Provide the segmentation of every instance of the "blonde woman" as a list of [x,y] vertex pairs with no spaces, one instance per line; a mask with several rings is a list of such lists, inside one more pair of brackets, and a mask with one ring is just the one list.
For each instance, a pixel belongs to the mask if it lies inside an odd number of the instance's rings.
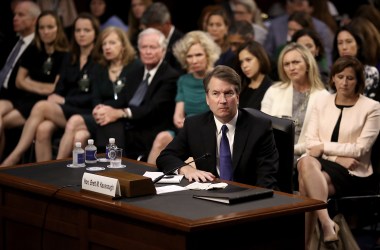
[[[182,66],[188,73],[181,76],[177,83],[177,90],[175,112],[173,118],[173,122],[176,130],[181,129],[184,123],[185,117],[204,112],[209,110],[206,100],[203,84],[203,79],[208,71],[212,69],[215,62],[219,57],[220,53],[220,49],[213,40],[206,32],[200,31],[193,31],[188,33],[180,40],[176,43],[173,49],[174,54]],[[176,132],[176,131],[162,131],[157,135],[149,155],[148,158],[148,162],[154,164],[156,163],[156,159],[160,153],[172,140]]]
[[310,112],[313,105],[317,100],[319,95],[328,93],[321,80],[319,74],[319,68],[314,57],[308,49],[302,45],[295,43],[291,43],[284,47],[280,54],[278,62],[278,71],[281,82],[272,85],[266,92],[261,104],[261,111],[274,116],[292,119],[295,124],[295,143],[294,151],[296,156],[302,155],[305,151],[305,142],[304,129],[309,122]]

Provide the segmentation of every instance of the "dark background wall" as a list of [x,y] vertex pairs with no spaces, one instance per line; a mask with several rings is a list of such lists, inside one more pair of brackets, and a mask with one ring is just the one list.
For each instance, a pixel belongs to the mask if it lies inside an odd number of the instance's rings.
[[[197,29],[197,22],[203,7],[207,5],[221,2],[222,0],[191,0],[187,1],[183,0],[160,0],[167,5],[172,14],[172,21],[178,28],[184,32]],[[0,0],[0,32],[4,34],[13,34],[12,25],[12,14],[10,8],[11,0]],[[368,2],[368,0],[360,0],[352,1],[348,5],[346,0],[332,0],[340,13],[345,13],[352,15],[359,5]],[[115,13],[127,23],[130,3],[130,0],[112,0],[114,5]],[[257,4],[263,12],[267,12],[271,5],[276,2],[283,2],[286,0],[256,0]],[[74,0],[77,8],[78,12],[89,10],[89,0]]]

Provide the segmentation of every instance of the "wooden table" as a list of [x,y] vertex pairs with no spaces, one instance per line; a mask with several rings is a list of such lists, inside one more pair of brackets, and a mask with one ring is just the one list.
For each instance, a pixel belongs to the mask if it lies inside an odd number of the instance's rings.
[[[194,191],[189,190],[178,192],[123,199],[115,201],[80,191],[81,180],[86,168],[73,169],[66,166],[70,161],[52,161],[44,163],[23,165],[0,169],[0,249],[304,249],[304,212],[325,208],[327,203],[303,197],[277,192],[270,198],[233,205],[226,205],[192,198]],[[122,163],[127,165],[126,169],[105,171],[126,171],[138,174],[154,170],[150,165],[126,159]],[[189,184],[185,179],[181,181],[182,186]]]

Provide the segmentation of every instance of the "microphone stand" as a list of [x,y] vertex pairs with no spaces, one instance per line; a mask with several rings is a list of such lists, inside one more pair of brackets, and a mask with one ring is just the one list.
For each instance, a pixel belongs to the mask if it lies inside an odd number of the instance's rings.
[[153,184],[155,184],[163,178],[164,176],[169,174],[175,171],[184,166],[189,165],[194,162],[198,161],[199,160],[205,159],[211,156],[210,152],[205,154],[195,159],[194,160],[187,163],[182,164],[174,168],[169,171],[164,172],[164,173],[153,180]]

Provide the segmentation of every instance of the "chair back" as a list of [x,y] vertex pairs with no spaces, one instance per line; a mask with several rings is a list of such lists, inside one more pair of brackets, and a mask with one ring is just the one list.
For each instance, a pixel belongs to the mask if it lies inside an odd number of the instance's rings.
[[371,161],[374,173],[376,174],[380,181],[380,134],[379,134],[372,147],[371,152]]
[[280,191],[289,193],[293,193],[293,173],[294,151],[294,139],[295,129],[293,121],[288,119],[276,117],[267,114],[259,110],[251,108],[245,108],[248,112],[254,116],[268,119],[272,121],[272,125],[274,137],[277,149],[279,153],[279,169],[276,177]]

